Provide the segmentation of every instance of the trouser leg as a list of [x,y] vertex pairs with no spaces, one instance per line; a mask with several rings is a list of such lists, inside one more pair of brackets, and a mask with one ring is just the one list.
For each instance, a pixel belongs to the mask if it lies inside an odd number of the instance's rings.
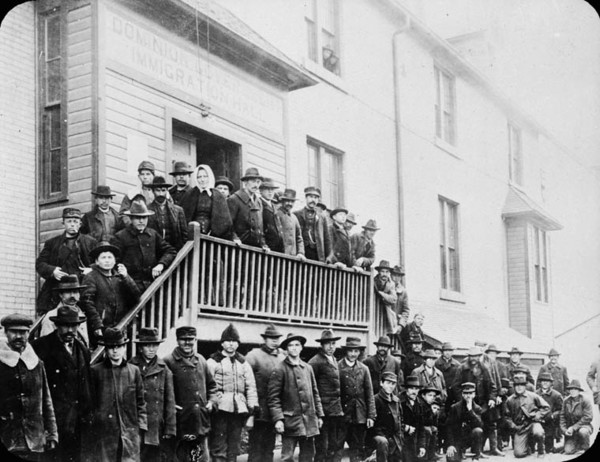
[[330,430],[331,420],[328,416],[323,418],[323,423],[320,429],[320,433],[314,438],[315,450],[315,458],[314,462],[325,462],[327,459],[329,447]]
[[350,462],[357,462],[365,458],[365,448],[366,426],[365,424],[349,424],[347,428],[346,436],[345,441],[347,442],[350,449]]
[[212,460],[221,462],[225,460],[227,456],[227,442],[228,422],[223,412],[217,412],[212,419],[212,426],[209,438],[209,443],[210,455]]
[[513,436],[513,440],[514,456],[517,458],[521,458],[527,456],[529,453],[529,432],[522,433],[515,433]]
[[545,454],[544,442],[545,434],[542,424],[538,422],[536,422],[531,425],[531,437],[534,443],[534,449],[537,445],[537,450],[539,455]]
[[142,444],[140,454],[140,460],[144,462],[160,462],[160,447],[157,445],[152,445]]
[[470,443],[471,449],[475,456],[479,456],[481,454],[483,442],[483,430],[480,426],[475,428],[470,431]]
[[308,438],[304,437],[300,437],[298,441],[299,445],[299,462],[313,462],[315,455],[315,446],[313,437]]
[[377,435],[373,438],[376,451],[377,462],[387,462],[388,458],[389,444],[387,437]]
[[260,421],[255,421],[253,429],[249,433],[249,439],[248,462],[273,462],[273,452],[275,444],[276,435],[274,431],[273,423]]
[[298,437],[282,435],[281,462],[293,462],[294,457],[293,456]]

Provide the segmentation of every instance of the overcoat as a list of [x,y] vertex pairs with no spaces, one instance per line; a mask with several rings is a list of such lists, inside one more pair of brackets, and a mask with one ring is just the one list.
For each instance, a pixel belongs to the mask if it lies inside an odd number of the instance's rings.
[[540,388],[535,392],[549,404],[550,410],[544,419],[544,424],[545,430],[552,429],[559,440],[561,436],[560,433],[555,430],[559,428],[560,416],[563,405],[563,396],[557,391],[552,388],[546,393]]
[[593,392],[594,403],[600,406],[600,357],[591,363],[590,368],[586,377],[586,381],[591,390],[596,387],[597,391]]
[[108,276],[94,264],[91,272],[84,277],[83,284],[87,286],[83,289],[81,305],[87,317],[88,329],[91,333],[103,327],[114,327],[132,307],[136,304],[139,299],[141,292],[138,286],[129,274],[125,277],[120,276],[114,268]]
[[402,392],[399,396],[400,402],[402,409],[403,424],[415,427],[416,431],[410,437],[411,442],[414,443],[415,449],[425,447],[425,440],[426,438],[424,429],[423,418],[424,413],[418,399],[415,399],[412,405],[405,392]]
[[423,339],[424,335],[422,328],[415,323],[415,321],[410,321],[400,333],[400,339],[402,346],[403,351],[410,352],[410,346],[409,341],[411,336],[419,335]]
[[430,385],[436,388],[441,391],[441,398],[444,403],[447,398],[448,394],[446,388],[446,384],[442,372],[438,369],[434,367],[432,376],[429,375],[424,364],[423,364],[412,371],[412,375],[416,375],[419,379],[420,384],[423,386]]
[[460,399],[461,400],[453,404],[450,408],[446,422],[447,431],[446,436],[447,440],[445,445],[449,446],[453,446],[459,450],[463,449],[462,444],[470,435],[472,430],[476,428],[483,428],[483,423],[481,418],[482,408],[474,402],[472,404],[472,409],[469,411],[464,400]]
[[75,238],[75,244],[73,248],[69,248],[67,244],[66,232],[65,232],[46,241],[42,250],[36,261],[36,271],[41,277],[45,279],[37,299],[37,310],[40,312],[46,312],[55,307],[59,301],[58,293],[52,289],[57,287],[59,282],[53,276],[53,272],[56,267],[60,267],[63,272],[70,274],[76,274],[80,279],[82,274],[80,267],[91,267],[92,262],[89,256],[90,251],[96,246],[97,242],[93,237],[84,234],[80,234]]
[[166,364],[161,358],[156,357],[148,363],[139,355],[132,358],[129,362],[139,368],[142,376],[144,387],[144,396],[147,408],[147,423],[148,429],[144,435],[144,444],[158,446],[160,443],[160,438],[165,435],[176,435],[176,423],[175,402],[173,380],[173,376]]
[[247,362],[251,365],[254,374],[258,398],[258,408],[255,415],[256,420],[267,422],[271,422],[270,413],[267,400],[268,396],[268,386],[270,377],[275,366],[283,360],[285,356],[280,349],[269,351],[264,345],[250,351],[246,356]]
[[169,201],[165,201],[165,210],[169,217],[170,227],[168,234],[157,218],[160,209],[160,205],[154,201],[148,207],[148,209],[156,213],[148,218],[148,227],[154,229],[164,239],[169,236],[168,242],[177,250],[181,249],[186,242],[188,237],[188,226],[183,209],[179,206]]
[[334,222],[331,229],[333,256],[331,263],[342,262],[348,267],[352,267],[354,264],[354,260],[351,246],[350,237],[343,225],[341,226]]
[[46,441],[59,441],[55,416],[45,370],[43,362],[38,358],[30,344],[26,345],[25,350],[20,354],[9,348],[6,342],[2,340],[0,344],[0,440],[8,451],[22,449],[17,446],[18,442],[24,440],[30,452],[43,452]]
[[374,393],[379,393],[381,376],[386,371],[395,373],[397,376],[397,391],[399,392],[404,384],[404,375],[402,370],[401,363],[397,358],[388,354],[383,360],[376,354],[366,358],[363,362],[369,370]]
[[102,219],[104,214],[97,205],[90,211],[84,214],[82,218],[82,225],[80,229],[80,233],[89,235],[98,241],[109,241],[114,235],[118,231],[124,227],[123,219],[122,218],[117,211],[110,207],[107,213],[111,215],[114,220],[115,226],[107,230]]
[[447,389],[448,399],[450,403],[447,402],[447,405],[458,401],[460,395],[458,395],[454,392],[453,387],[455,380],[456,375],[460,366],[460,364],[456,359],[452,358],[449,361],[442,357],[441,357],[436,360],[434,364],[436,368],[442,372]]
[[305,254],[305,248],[300,225],[296,216],[294,213],[288,213],[280,207],[276,212],[276,214],[281,224],[283,240],[283,253],[294,256],[300,254]]
[[273,423],[284,421],[284,434],[288,436],[295,436],[312,437],[319,434],[318,419],[324,417],[323,410],[314,374],[311,366],[301,360],[298,364],[293,364],[287,357],[275,367],[269,380],[268,403],[271,416]]
[[386,395],[381,389],[374,399],[376,411],[376,419],[372,428],[368,432],[368,437],[372,438],[376,436],[382,436],[394,442],[395,448],[389,448],[389,455],[402,449],[403,445],[403,424],[402,407],[400,403],[400,399],[395,395]]
[[[232,221],[226,197],[217,189],[211,188],[211,193],[212,203],[210,221],[210,229],[207,234],[218,238],[227,239],[231,239],[232,225]],[[198,204],[200,193],[200,189],[196,187],[192,187],[182,197],[179,204],[183,209],[186,221],[189,222],[194,221],[199,222],[200,211]]]
[[415,352],[409,349],[407,351],[406,358],[402,362],[402,370],[405,376],[409,376],[415,369],[423,365],[425,361],[423,357],[420,352]]
[[173,185],[172,187],[168,189],[168,191],[174,203],[180,206],[181,206],[181,201],[184,195],[191,189],[191,185],[187,185],[182,189],[178,189],[178,185]]
[[484,413],[488,408],[488,400],[495,400],[498,395],[498,390],[495,383],[492,379],[488,368],[479,362],[474,366],[476,371],[469,363],[466,359],[460,366],[457,372],[453,386],[454,390],[455,396],[461,396],[461,385],[466,382],[474,383],[476,387],[476,391],[475,402],[482,407]]
[[217,386],[204,357],[196,353],[189,357],[183,356],[177,346],[173,352],[163,359],[173,374],[174,387],[177,410],[177,436],[190,435],[200,436],[208,434],[210,428],[210,421],[206,406],[210,400],[216,407],[217,401]]
[[369,370],[364,364],[359,361],[354,362],[354,366],[350,366],[343,357],[338,363],[340,378],[340,393],[343,412],[346,421],[355,424],[365,424],[367,419],[375,420],[377,415],[375,407],[374,394]]
[[566,387],[569,383],[569,379],[567,369],[566,367],[559,364],[554,365],[550,363],[545,364],[540,368],[536,382],[536,387],[539,388],[540,386],[540,374],[544,373],[550,373],[553,379],[552,388],[558,392],[562,395],[568,394]]
[[243,244],[251,246],[261,247],[265,244],[265,240],[263,226],[263,209],[262,200],[256,197],[253,201],[244,189],[240,189],[227,198],[227,202],[233,226],[233,234],[232,239],[239,238]]
[[350,238],[352,253],[354,261],[358,260],[360,258],[365,258],[360,266],[369,272],[375,260],[375,244],[373,240],[366,237],[364,231],[362,232],[353,234]]
[[316,355],[311,358],[308,363],[312,368],[315,377],[324,414],[327,417],[332,417],[344,415],[342,408],[340,392],[340,378],[338,364],[334,357],[332,362],[328,360],[323,352],[319,351]]
[[270,250],[282,253],[284,252],[283,239],[283,230],[281,221],[273,204],[261,198],[263,213],[263,226],[265,243],[270,249]]
[[[330,233],[325,216],[321,213],[318,210],[315,215],[315,225],[313,230],[313,235],[315,240],[319,261],[324,262],[330,259],[332,252],[332,245]],[[307,209],[303,207],[303,209],[293,212],[297,218],[301,229],[303,230],[307,225],[307,221],[306,217]],[[305,249],[307,245],[306,240],[304,243]]]
[[122,462],[140,462],[140,430],[147,431],[147,412],[144,391],[143,382],[139,368],[123,360],[119,366],[114,367],[106,356],[101,362],[92,366],[91,373],[96,405],[94,416],[92,432],[94,436],[95,448],[91,454],[91,459],[100,462],[117,460],[117,452],[120,440],[122,447]]
[[534,422],[543,422],[545,416],[550,410],[548,403],[542,398],[534,392],[531,392],[526,390],[523,395],[512,394],[505,403],[505,417],[507,425],[509,429],[518,433],[523,434],[529,431],[530,425]]
[[212,374],[217,385],[218,401],[218,410],[226,412],[233,413],[254,415],[255,409],[258,405],[258,399],[256,385],[252,368],[251,366],[242,355],[236,352],[232,358],[225,356],[219,351],[210,356],[207,362],[208,367]]
[[563,435],[569,427],[576,431],[583,427],[587,428],[592,434],[593,428],[591,424],[593,416],[592,404],[586,397],[580,394],[578,397],[574,398],[570,396],[565,398],[560,415],[560,428]]

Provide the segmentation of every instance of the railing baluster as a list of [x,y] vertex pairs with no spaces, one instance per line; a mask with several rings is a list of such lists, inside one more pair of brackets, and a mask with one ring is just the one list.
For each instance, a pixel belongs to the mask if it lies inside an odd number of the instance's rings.
[[290,260],[286,259],[285,261],[286,269],[286,281],[285,288],[286,286],[285,305],[285,312],[289,317],[291,314],[290,298],[291,292],[291,287],[292,269],[290,264]]
[[297,272],[298,270],[296,261],[290,261],[291,283],[292,284],[290,298],[290,304],[289,311],[290,315],[295,317],[299,314],[297,312],[296,299],[297,293],[296,295],[297,286],[296,281],[298,276]]
[[268,279],[268,275],[269,255],[264,254],[261,258],[264,264],[261,269],[259,274],[262,278],[262,290],[260,300],[260,304],[259,311],[263,313],[267,313],[267,293]]
[[263,275],[262,271],[263,265],[264,255],[266,255],[262,253],[260,254],[255,254],[257,262],[256,269],[256,274],[255,281],[256,279],[255,298],[254,302],[255,308],[253,309],[257,312],[261,312],[261,306],[265,298],[260,295],[265,293],[261,289],[261,284],[260,282]]
[[230,246],[224,246],[223,259],[223,266],[222,275],[223,273],[222,282],[222,287],[221,291],[223,297],[222,304],[223,308],[228,306],[228,290],[229,286],[228,284],[229,278],[230,256]]
[[275,285],[274,281],[274,277],[273,270],[275,258],[269,254],[268,259],[269,265],[267,291],[268,289],[267,298],[267,306],[266,313],[270,314],[273,313],[273,294]]
[[226,304],[226,307],[233,307],[234,305],[235,276],[236,260],[237,253],[235,248],[230,248],[230,253],[228,263],[228,268],[226,285],[229,289],[229,297]]
[[206,296],[207,262],[207,258],[208,248],[209,242],[205,240],[201,240],[201,250],[199,272],[199,290],[200,294],[199,301],[200,305],[203,306],[207,305],[206,300]]
[[209,253],[207,257],[208,259],[208,278],[206,279],[207,289],[207,295],[206,306],[214,306],[213,300],[214,294],[214,277],[215,247],[216,243],[212,242],[209,245]]
[[300,306],[300,316],[304,317],[306,314],[307,305],[306,304],[306,300],[308,288],[307,287],[308,283],[307,270],[308,265],[304,263],[300,263],[299,265],[301,268],[301,282],[302,292],[301,296],[299,300]]
[[276,314],[280,314],[279,303],[280,298],[279,295],[281,291],[281,259],[276,259],[274,266],[275,267],[274,274],[275,281],[274,284],[272,312]]
[[249,266],[249,262],[250,256],[248,253],[244,254],[240,252],[244,259],[244,281],[242,290],[243,292],[243,296],[241,308],[244,309],[248,309],[249,306],[247,302],[249,294],[248,293],[248,274],[250,270]]
[[222,291],[221,287],[222,273],[222,246],[215,244],[213,246],[215,249],[214,253],[215,253],[216,264],[214,282],[215,289],[214,298],[215,301],[214,306],[221,306],[221,299]]
[[254,252],[250,252],[250,273],[249,285],[250,283],[249,292],[249,301],[247,307],[248,311],[255,311],[255,303],[256,299],[255,294],[255,284],[257,276],[256,270],[257,266],[257,254]]

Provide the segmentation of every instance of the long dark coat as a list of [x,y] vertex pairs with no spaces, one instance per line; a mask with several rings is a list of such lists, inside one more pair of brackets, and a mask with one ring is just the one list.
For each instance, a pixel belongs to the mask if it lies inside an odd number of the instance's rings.
[[495,383],[492,379],[488,368],[479,362],[474,366],[481,369],[477,374],[467,359],[460,366],[455,377],[453,385],[455,396],[460,396],[462,392],[460,391],[462,383],[469,382],[474,383],[476,387],[476,391],[475,402],[482,407],[484,413],[488,408],[488,400],[495,400],[498,395],[498,390]]
[[98,268],[94,264],[93,270],[84,277],[83,282],[87,287],[83,289],[81,304],[87,317],[88,328],[91,335],[94,331],[103,327],[114,327],[132,307],[136,304],[139,299],[141,292],[138,286],[130,276],[120,277],[114,269],[109,277]]
[[14,445],[20,440],[24,439],[29,450],[37,453],[42,452],[47,441],[58,441],[58,434],[55,416],[43,361],[39,359],[29,343],[21,355],[10,349],[3,340],[0,344],[0,440],[7,450],[20,449]]
[[284,252],[283,239],[283,230],[281,221],[273,204],[261,198],[263,213],[263,227],[265,243],[270,249],[270,250],[283,253]]
[[453,358],[449,361],[440,356],[434,363],[435,367],[441,371],[444,377],[444,381],[446,385],[447,389],[448,397],[447,405],[458,401],[460,395],[456,395],[454,389],[452,388],[455,381],[456,375],[461,364],[455,359]]
[[383,361],[375,354],[366,358],[363,362],[369,370],[374,393],[379,393],[381,376],[385,372],[394,372],[397,376],[397,392],[400,392],[404,384],[404,375],[402,370],[401,363],[397,358],[388,354]]
[[270,413],[267,400],[268,396],[268,386],[270,377],[275,366],[285,358],[284,354],[278,349],[270,351],[263,346],[259,348],[255,348],[246,355],[246,359],[253,369],[256,385],[258,397],[258,404],[259,410],[255,417],[258,421],[271,422]]
[[420,353],[413,352],[412,350],[408,350],[406,354],[406,358],[402,362],[402,370],[405,376],[409,376],[415,369],[423,365],[425,360]]
[[563,434],[569,428],[573,428],[574,432],[583,427],[587,428],[591,432],[594,430],[591,424],[593,416],[592,404],[588,398],[580,394],[577,398],[569,397],[565,398],[560,415],[560,427]]
[[416,375],[419,379],[421,386],[425,386],[429,385],[434,387],[441,391],[441,398],[444,403],[447,398],[448,394],[446,388],[447,384],[445,382],[444,376],[440,370],[434,367],[433,372],[433,376],[429,375],[427,370],[425,364],[423,364],[412,371],[411,375]]
[[116,210],[109,206],[109,213],[113,218],[115,224],[113,228],[107,229],[106,230],[102,217],[105,213],[101,211],[97,205],[90,211],[84,214],[82,218],[82,225],[79,233],[89,235],[98,241],[109,241],[114,235],[118,231],[124,227],[123,219]]
[[[227,199],[221,192],[211,187],[212,197],[212,203],[210,223],[210,235],[216,237],[226,239],[230,239],[232,230],[232,219],[229,210]],[[187,223],[194,221],[199,221],[199,213],[198,202],[200,191],[196,186],[187,191],[180,200],[179,204],[183,209]]]
[[295,256],[299,254],[305,254],[305,250],[301,227],[295,214],[285,212],[281,207],[277,210],[276,214],[280,221],[282,230],[283,242],[283,253]]
[[94,436],[95,448],[90,455],[92,459],[101,462],[117,460],[117,451],[120,439],[122,444],[122,462],[140,462],[140,430],[147,431],[147,414],[143,383],[139,368],[123,360],[119,366],[113,367],[106,357],[102,362],[93,366],[91,370],[93,387],[95,392],[96,407],[92,432]]
[[75,274],[81,278],[82,273],[79,267],[90,267],[93,262],[89,257],[90,251],[97,245],[97,241],[93,237],[83,234],[79,234],[75,239],[75,245],[72,249],[67,246],[66,241],[66,233],[64,232],[60,235],[52,238],[46,241],[42,250],[36,261],[36,271],[41,277],[45,279],[37,299],[37,310],[44,313],[55,307],[59,303],[58,293],[52,289],[57,287],[59,282],[52,275],[56,267],[60,267],[65,272],[69,274]]
[[326,417],[341,416],[344,414],[342,409],[340,391],[340,382],[339,369],[337,363],[334,358],[335,364],[329,361],[325,356],[323,352],[319,351],[316,355],[311,358],[308,363],[312,368],[316,380],[320,398],[324,413]]
[[567,369],[566,367],[559,364],[553,365],[551,363],[547,363],[540,368],[536,382],[536,387],[539,388],[540,386],[540,382],[539,378],[541,374],[545,372],[550,373],[553,379],[552,388],[558,392],[562,395],[568,394],[566,387],[569,383],[569,379]]
[[424,411],[417,396],[412,406],[406,392],[402,392],[399,397],[402,409],[403,424],[415,427],[416,431],[408,439],[411,445],[414,444],[414,449],[425,447],[425,436],[423,419],[424,415]]
[[476,428],[483,428],[483,423],[481,418],[482,408],[474,402],[470,411],[467,409],[465,401],[462,399],[450,407],[446,422],[447,434],[446,433],[447,442],[447,446],[454,446],[459,451],[463,448],[463,443],[467,443],[472,430]]
[[148,288],[151,284],[153,280],[152,273],[152,268],[159,264],[163,264],[166,269],[175,258],[177,253],[175,249],[163,239],[158,234],[155,230],[148,227],[141,233],[130,224],[128,227],[118,232],[115,237],[112,243],[121,249],[121,262],[127,267],[129,274],[142,291]]
[[227,202],[233,226],[233,234],[232,239],[239,238],[243,244],[259,247],[265,245],[264,231],[263,226],[263,208],[261,198],[256,198],[253,202],[248,194],[245,190],[240,189],[227,198]]
[[174,203],[180,206],[181,206],[181,201],[184,195],[191,189],[191,185],[186,185],[184,189],[179,190],[177,186],[178,185],[173,185],[172,187],[168,189],[168,191]]
[[154,201],[148,207],[148,209],[155,212],[155,215],[149,217],[148,226],[149,227],[157,231],[159,235],[165,239],[168,234],[169,237],[168,241],[176,250],[180,250],[186,242],[188,238],[188,226],[183,209],[179,206],[169,201],[165,201],[166,214],[168,214],[171,228],[168,233],[162,227],[157,218],[158,211],[161,206]]
[[141,356],[135,356],[129,362],[139,368],[142,375],[144,386],[144,396],[147,408],[147,423],[148,429],[144,436],[143,444],[158,446],[160,442],[160,438],[165,435],[176,435],[176,418],[173,376],[166,364],[162,359],[155,357],[148,365]]
[[333,252],[333,257],[330,263],[342,262],[348,267],[353,267],[354,261],[351,245],[350,237],[345,228],[334,223],[331,228],[331,233],[333,245],[332,244]]
[[[326,218],[321,212],[317,211],[315,218],[315,225],[313,231],[313,235],[315,240],[319,261],[324,262],[331,259],[332,249],[332,240]],[[303,207],[303,209],[293,212],[296,216],[302,230],[304,230],[307,225],[306,215],[307,209]],[[305,249],[308,243],[304,241]]]
[[375,260],[375,245],[374,241],[366,238],[364,231],[359,233],[353,234],[350,238],[352,252],[353,258],[356,262],[360,257],[365,259],[360,266],[369,272]]
[[345,359],[341,359],[338,363],[340,378],[340,392],[342,407],[344,413],[344,417],[347,422],[355,424],[365,424],[367,419],[375,420],[377,415],[376,413],[373,388],[369,370],[363,363],[356,361],[353,367],[349,366]]
[[175,402],[181,409],[177,408],[177,436],[189,435],[206,435],[210,429],[210,420],[206,406],[210,400],[215,407],[217,403],[217,386],[204,357],[199,354],[195,354],[191,357],[184,357],[180,352],[178,347],[171,354],[163,359],[173,374]]
[[403,423],[402,408],[399,398],[395,395],[386,395],[381,389],[375,397],[376,419],[373,427],[368,432],[368,437],[372,438],[376,436],[382,436],[394,442],[394,447],[388,449],[388,454],[392,454],[402,449],[403,445]]
[[293,364],[287,357],[275,367],[270,378],[268,392],[268,404],[273,423],[284,421],[284,434],[288,436],[295,436],[312,437],[319,434],[318,419],[324,417],[323,410],[314,374],[311,366],[301,360],[299,364]]

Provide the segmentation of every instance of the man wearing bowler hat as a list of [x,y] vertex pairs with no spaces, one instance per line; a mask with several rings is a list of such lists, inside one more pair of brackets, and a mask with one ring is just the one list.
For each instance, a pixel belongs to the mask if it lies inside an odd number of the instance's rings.
[[304,244],[306,258],[315,261],[319,261],[325,263],[330,263],[332,256],[332,245],[330,232],[328,224],[324,214],[318,209],[317,204],[321,196],[321,192],[319,188],[312,186],[304,188],[305,200],[305,207],[294,212],[302,230],[302,236]]
[[185,214],[182,208],[174,203],[168,200],[168,189],[171,185],[165,181],[164,177],[160,176],[155,176],[151,185],[155,196],[154,201],[149,204],[148,209],[155,213],[148,218],[148,227],[153,229],[167,242],[179,251],[187,241],[188,233],[188,227]]
[[400,462],[403,448],[403,426],[402,411],[399,399],[394,392],[397,387],[397,376],[392,372],[386,371],[381,376],[381,381],[379,385],[379,390],[374,399],[376,414],[376,418],[372,427],[368,432],[368,437],[370,441],[370,446],[375,446],[377,462]]
[[59,436],[59,444],[48,460],[59,462],[76,462],[87,460],[90,448],[86,443],[91,427],[94,405],[91,386],[90,353],[85,344],[77,338],[78,327],[87,320],[79,311],[63,304],[49,319],[56,325],[56,330],[35,340],[32,345],[37,355],[44,363],[53,404]]
[[272,421],[267,401],[269,379],[275,366],[285,358],[279,347],[280,339],[282,335],[273,324],[269,324],[261,335],[264,341],[261,346],[252,350],[246,355],[246,359],[253,369],[258,397],[258,409],[255,415],[254,426],[249,432],[248,462],[272,462],[275,439],[274,425]]
[[404,376],[402,371],[401,362],[390,354],[393,345],[388,336],[384,335],[379,338],[374,344],[377,348],[376,354],[368,357],[363,362],[369,369],[374,392],[376,395],[379,391],[379,386],[383,372],[393,372],[397,378],[397,393],[401,390],[404,383]]
[[369,219],[366,224],[362,226],[363,230],[362,232],[351,235],[351,243],[352,251],[355,262],[354,264],[370,272],[370,270],[375,261],[375,245],[373,238],[376,232],[380,229],[375,220]]
[[413,332],[407,340],[408,349],[405,360],[402,364],[402,369],[405,376],[411,375],[414,370],[422,365],[425,361],[422,354],[423,338],[417,332]]
[[228,177],[224,176],[218,176],[215,181],[215,188],[227,199],[234,191],[234,186]]
[[180,200],[190,188],[190,177],[193,171],[190,165],[184,161],[176,161],[173,165],[173,171],[168,174],[175,179],[175,184],[170,187],[168,191],[175,204],[180,205]]
[[358,359],[366,347],[361,344],[360,338],[354,337],[347,337],[346,342],[342,347],[344,356],[338,363],[340,379],[340,396],[344,416],[342,422],[342,434],[341,445],[334,459],[340,461],[344,441],[348,444],[350,451],[350,462],[357,462],[364,459],[366,431],[373,426],[377,416],[375,407],[374,394],[369,369],[362,363]]
[[291,211],[296,201],[296,191],[292,189],[285,189],[282,195],[279,196],[280,206],[277,210],[276,214],[280,222],[283,241],[283,253],[293,256],[297,256],[302,259],[305,259],[305,252],[304,241],[302,235],[302,230],[296,215]]
[[137,344],[138,354],[128,362],[138,367],[141,373],[144,385],[144,397],[147,404],[148,430],[144,433],[141,448],[141,462],[161,462],[161,452],[169,453],[167,440],[171,440],[176,434],[176,420],[173,375],[163,360],[157,356],[158,346],[165,340],[160,338],[158,329],[145,327],[140,329],[138,338],[134,340]]
[[553,389],[553,376],[548,372],[543,372],[538,375],[538,381],[540,386],[535,392],[549,404],[550,410],[546,415],[542,423],[545,433],[544,444],[546,453],[554,452],[554,443],[555,439],[560,441],[562,437],[559,424],[560,416],[563,404],[563,395],[557,391]]
[[70,274],[74,274],[80,277],[91,271],[90,267],[92,262],[89,257],[89,252],[96,246],[97,242],[93,237],[80,233],[82,215],[79,209],[68,207],[62,210],[63,233],[46,241],[43,248],[36,261],[36,271],[45,280],[38,295],[36,307],[39,314],[44,313],[55,307],[59,303],[58,294],[53,291],[62,278]]
[[342,422],[344,413],[342,408],[340,392],[340,381],[338,364],[334,355],[336,348],[336,343],[341,337],[335,335],[331,329],[327,329],[321,332],[321,337],[315,340],[320,344],[319,352],[309,360],[308,364],[312,367],[316,381],[319,394],[324,413],[323,422],[320,433],[315,439],[315,462],[333,462],[335,454],[343,448]]
[[481,418],[482,408],[475,402],[476,388],[474,383],[469,382],[461,383],[461,393],[462,397],[459,401],[452,405],[449,411],[446,425],[447,429],[446,456],[448,462],[460,462],[464,457],[465,450],[470,447],[474,454],[473,459],[479,459],[482,457],[483,429],[483,423]]
[[154,199],[154,192],[151,187],[152,182],[155,174],[155,167],[153,163],[148,160],[143,160],[138,166],[138,178],[141,184],[129,190],[123,198],[119,211],[125,226],[130,225],[130,216],[124,213],[130,209],[134,201],[143,201],[147,204],[150,204]]
[[91,192],[95,200],[95,204],[92,210],[84,214],[82,218],[81,234],[88,234],[98,241],[110,240],[117,231],[124,227],[123,221],[118,212],[111,207],[112,198],[116,195],[111,190],[110,186],[98,185],[95,191]]
[[6,336],[6,340],[0,340],[0,441],[9,452],[26,460],[37,460],[41,452],[54,450],[59,440],[54,410],[48,384],[44,365],[28,342],[29,332],[33,323],[32,319],[21,314],[16,313],[5,316],[0,321]]
[[552,388],[556,391],[563,395],[568,395],[566,387],[569,383],[569,380],[567,368],[559,363],[558,360],[560,354],[555,348],[551,348],[548,354],[549,361],[540,368],[536,384],[539,389],[540,383],[540,375],[543,373],[550,373],[553,379]]
[[275,191],[279,188],[271,178],[265,178],[259,187],[260,193],[260,200],[262,204],[262,212],[264,236],[266,245],[273,251],[279,252],[283,252],[283,233],[280,220],[276,213],[276,208],[274,200]]

